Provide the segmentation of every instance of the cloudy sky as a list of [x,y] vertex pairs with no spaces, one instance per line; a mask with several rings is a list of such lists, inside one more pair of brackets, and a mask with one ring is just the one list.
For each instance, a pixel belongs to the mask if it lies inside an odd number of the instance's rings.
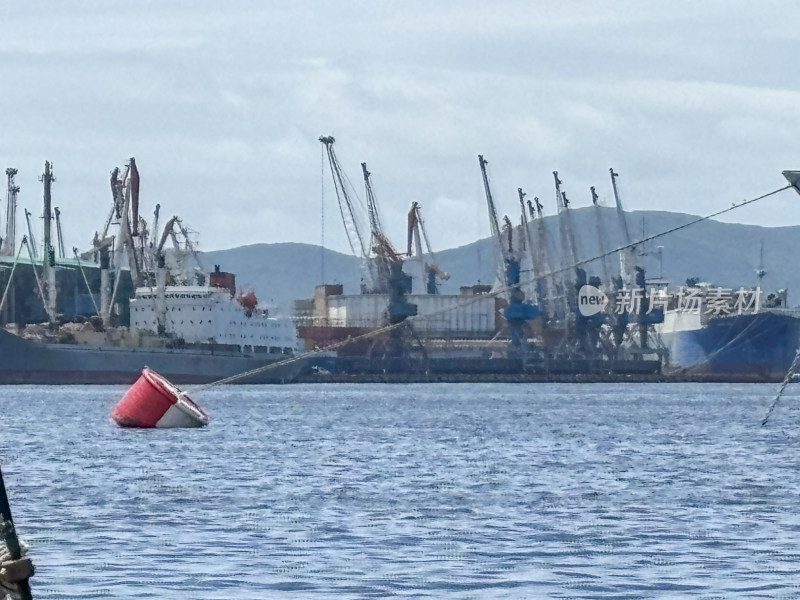
[[[591,184],[609,201],[608,167],[618,170],[627,208],[705,213],[783,186],[780,170],[800,168],[800,96],[797,66],[800,5],[793,1],[587,1],[331,2],[112,2],[79,1],[5,2],[0,21],[0,161],[19,170],[20,204],[41,215],[41,185],[37,180],[46,158],[55,162],[55,204],[61,207],[68,244],[86,248],[109,210],[108,171],[135,155],[142,177],[142,210],[149,215],[158,201],[164,215],[178,214],[200,234],[200,248],[210,250],[251,243],[289,241],[320,243],[323,206],[326,246],[348,249],[328,172],[322,179],[320,134],[334,134],[339,158],[354,183],[360,180],[360,161],[369,164],[385,227],[398,247],[403,245],[406,212],[412,200],[419,201],[435,248],[463,245],[489,233],[476,155],[486,155],[499,210],[517,215],[516,187],[543,198],[547,212],[555,212],[551,171],[558,170],[574,206],[588,205]],[[730,215],[731,220],[768,225],[800,224],[800,197],[787,193]]]

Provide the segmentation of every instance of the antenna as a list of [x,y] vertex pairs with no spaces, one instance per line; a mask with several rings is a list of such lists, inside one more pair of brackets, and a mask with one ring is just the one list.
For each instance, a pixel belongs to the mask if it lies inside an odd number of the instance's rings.
[[758,279],[759,284],[759,288],[763,279],[767,273],[764,267],[764,244],[762,239],[760,242],[760,255],[759,266],[755,272]]

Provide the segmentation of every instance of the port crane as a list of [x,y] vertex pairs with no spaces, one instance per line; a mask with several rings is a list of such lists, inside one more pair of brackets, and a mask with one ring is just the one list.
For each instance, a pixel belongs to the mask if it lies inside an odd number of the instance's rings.
[[539,283],[544,283],[544,289],[540,291],[539,299],[544,298],[548,307],[548,319],[564,321],[569,311],[564,289],[563,272],[553,274],[554,266],[549,254],[550,242],[549,233],[545,225],[543,214],[543,206],[538,197],[534,197],[533,202],[526,200],[529,218],[534,221],[534,238],[536,245],[536,251],[533,255],[540,265],[540,273],[550,273],[552,274],[539,279]]
[[565,267],[564,275],[566,298],[569,311],[567,322],[567,329],[568,337],[574,339],[576,345],[575,349],[591,356],[595,355],[600,344],[600,329],[605,319],[605,313],[601,312],[590,316],[585,316],[580,312],[578,304],[578,295],[582,287],[588,284],[598,288],[601,283],[599,277],[588,277],[586,271],[582,267],[569,268],[569,266],[577,264],[578,255],[570,206],[570,201],[561,187],[563,183],[559,177],[557,171],[553,171],[558,211],[559,229],[562,253],[562,260]]
[[[173,216],[166,224],[159,243],[155,251],[156,262],[160,261],[164,254],[164,248],[167,238],[171,240],[174,251],[173,255],[177,266],[172,277],[180,278],[180,283],[186,285],[193,285],[193,279],[205,272],[203,264],[198,251],[192,239],[192,233],[178,216]],[[189,269],[188,259],[191,255],[197,265],[194,271]]]
[[372,258],[374,293],[389,293],[391,285],[392,269],[402,269],[403,259],[393,246],[384,232],[380,218],[369,171],[365,162],[361,163],[367,202],[367,210],[370,226],[370,242],[369,246]]
[[631,246],[632,240],[627,221],[627,218],[622,205],[616,179],[620,176],[611,168],[609,170],[614,198],[618,224],[623,237],[623,242],[627,247],[621,251],[619,256],[620,266],[620,271],[623,286],[630,288],[634,286],[637,263],[635,248]]
[[[114,205],[104,228],[103,235],[99,236],[100,241],[105,238],[112,220],[115,216],[119,223],[119,232],[115,239],[116,246],[114,250],[115,257],[127,256],[131,277],[135,287],[141,286],[144,282],[144,271],[145,267],[141,244],[135,243],[134,238],[139,235],[138,193],[139,187],[139,174],[134,158],[130,158],[120,179],[120,168],[115,168],[111,174],[110,183]],[[117,280],[115,284],[115,289],[118,284],[118,275],[123,262],[116,258]]]
[[[393,246],[383,231],[371,181],[371,174],[367,168],[366,163],[361,163],[362,171],[364,179],[371,233],[371,249],[375,256],[373,263],[376,273],[375,281],[377,293],[387,293],[389,297],[387,313],[390,324],[397,324],[409,317],[417,314],[417,305],[407,302],[406,295],[412,292],[412,277],[403,272],[403,259]],[[390,351],[397,354],[404,351],[399,331],[392,331],[393,338],[390,343]]]
[[[439,294],[437,278],[443,281],[449,279],[450,275],[439,268],[426,231],[418,202],[413,201],[408,214],[407,258],[416,260],[419,264],[420,274],[420,280],[427,294]],[[425,261],[425,254],[430,257],[430,261]],[[425,247],[425,252],[423,252],[423,240]]]
[[[134,288],[139,287],[145,283],[146,263],[142,250],[142,240],[134,241],[134,230],[139,236],[138,191],[139,176],[134,157],[130,158],[123,172],[117,166],[111,171],[109,183],[112,195],[112,206],[101,232],[96,232],[92,244],[92,253],[99,257],[101,276],[101,292],[100,313],[104,326],[111,325],[111,313],[120,285],[123,256],[127,257],[128,266]],[[118,225],[117,235],[109,235],[109,230],[113,222]],[[133,180],[137,181],[135,202],[133,197]],[[113,283],[109,272],[113,267],[114,271]]]
[[[528,278],[529,297],[535,300],[540,309],[543,321],[548,320],[553,312],[550,305],[553,296],[547,288],[550,278],[545,276],[548,272],[547,249],[542,242],[538,229],[531,228],[536,215],[533,205],[528,199],[526,211],[526,194],[522,188],[517,189],[521,212],[521,229],[524,236],[532,276]],[[538,204],[538,198],[535,199]]]
[[[631,315],[637,326],[639,335],[638,344],[641,350],[645,350],[648,346],[648,329],[650,325],[663,322],[664,316],[662,308],[655,308],[651,310],[646,291],[646,280],[644,268],[638,264],[637,258],[628,226],[627,219],[620,197],[617,182],[619,175],[611,168],[609,169],[619,225],[623,235],[623,240],[626,247],[620,253],[621,288],[630,290],[633,299],[637,297],[640,301],[632,304],[636,314]],[[614,340],[617,346],[621,346],[627,322],[621,321],[614,333]]]
[[508,303],[503,312],[510,334],[512,346],[517,347],[521,346],[524,334],[523,328],[526,322],[535,318],[539,312],[538,306],[531,304],[525,300],[525,296],[520,287],[520,257],[519,252],[515,252],[513,246],[513,227],[507,216],[504,220],[504,230],[500,229],[497,213],[490,186],[486,167],[488,163],[481,154],[477,156],[481,172],[487,204],[491,233],[497,244],[501,261],[498,265],[502,275],[501,281],[504,285],[504,297]]
[[[105,326],[111,325],[111,309],[117,296],[121,280],[121,270],[126,259],[134,288],[158,285],[161,278],[166,286],[167,272],[163,246],[169,238],[175,250],[174,258],[178,267],[173,277],[179,277],[182,282],[190,285],[193,280],[193,273],[187,268],[186,259],[190,254],[195,258],[199,271],[203,268],[195,243],[191,240],[191,233],[179,218],[173,217],[167,224],[158,244],[154,244],[150,236],[158,234],[160,205],[156,206],[151,228],[139,212],[140,177],[135,159],[131,158],[123,169],[113,168],[110,177],[110,186],[112,194],[112,206],[101,231],[95,234],[89,255],[99,256],[101,279],[101,292],[100,313]],[[117,226],[117,235],[110,235],[111,225]],[[113,268],[113,280],[110,272]]]
[[590,190],[594,215],[598,242],[598,247],[602,256],[601,261],[602,282],[605,289],[613,289],[613,286],[610,273],[611,271],[609,266],[606,245],[606,236],[604,224],[602,216],[602,208],[599,203],[599,197],[594,186],[590,186]]
[[[403,258],[395,249],[383,231],[369,171],[365,163],[361,163],[367,199],[366,210],[370,233],[368,238],[364,232],[364,205],[357,202],[358,198],[343,171],[333,148],[335,140],[332,136],[320,136],[319,140],[325,147],[341,214],[351,251],[361,258],[363,280],[360,292],[367,294],[388,294],[387,318],[390,324],[397,324],[417,314],[417,305],[408,302],[405,296],[411,292],[411,277],[403,272]],[[390,332],[387,350],[390,354],[398,355],[407,351],[399,328]]]
[[[174,229],[178,220],[178,216],[174,216],[166,223],[158,245],[154,248],[153,255],[156,262],[156,283],[155,306],[157,333],[161,335],[167,334],[166,297],[167,273],[165,254],[163,252],[164,245],[169,237],[172,237],[173,243],[177,242]],[[155,213],[154,225],[156,227],[160,206],[158,206]]]
[[361,259],[362,267],[362,292],[367,293],[373,292],[375,288],[375,280],[371,258],[369,241],[363,233],[363,207],[357,202],[357,197],[354,191],[342,169],[334,149],[335,138],[331,136],[320,136],[319,140],[325,148],[341,215],[349,245],[353,254]]
[[567,269],[564,273],[566,299],[570,310],[573,314],[577,314],[577,290],[586,283],[586,272],[578,266],[574,270],[568,267],[577,263],[577,248],[575,239],[569,200],[566,194],[561,188],[563,182],[559,177],[557,171],[553,171],[555,185],[558,220],[562,259],[562,263]]

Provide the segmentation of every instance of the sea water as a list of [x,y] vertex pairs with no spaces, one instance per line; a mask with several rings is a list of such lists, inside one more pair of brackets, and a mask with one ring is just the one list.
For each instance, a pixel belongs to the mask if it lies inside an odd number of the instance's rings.
[[776,389],[770,385],[652,384],[431,384],[246,386],[213,389],[195,397],[213,417],[208,428],[191,430],[128,430],[117,427],[107,416],[125,388],[81,386],[0,386],[0,457],[18,532],[28,544],[38,572],[31,581],[34,598],[381,598],[393,596],[423,598],[800,598],[800,392],[791,388],[766,428],[759,424]]

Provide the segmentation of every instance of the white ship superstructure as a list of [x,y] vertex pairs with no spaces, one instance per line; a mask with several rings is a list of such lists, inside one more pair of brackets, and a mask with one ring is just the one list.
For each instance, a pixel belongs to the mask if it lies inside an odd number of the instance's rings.
[[[297,331],[291,319],[270,317],[265,311],[257,309],[248,312],[225,288],[206,286],[166,286],[163,298],[165,313],[165,324],[166,334],[174,338],[179,338],[188,344],[200,344],[238,346],[243,350],[289,354],[297,350]],[[158,327],[157,317],[160,298],[155,288],[144,287],[136,289],[135,297],[130,301],[130,331],[134,339],[156,334]]]

